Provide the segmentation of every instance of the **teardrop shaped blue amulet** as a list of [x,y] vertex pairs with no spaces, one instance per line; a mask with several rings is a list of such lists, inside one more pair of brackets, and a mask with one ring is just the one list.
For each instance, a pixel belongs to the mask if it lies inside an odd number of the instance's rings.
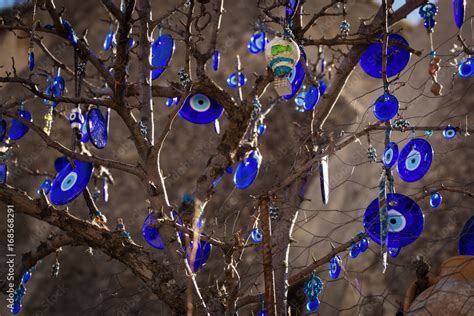
[[435,208],[439,207],[442,201],[442,195],[438,192],[433,192],[430,197],[430,204],[431,208],[435,209]]
[[474,60],[473,58],[469,58],[468,60],[461,62],[458,66],[458,72],[459,76],[463,78],[467,78],[471,77],[474,73]]
[[454,20],[456,25],[459,30],[464,22],[465,14],[466,3],[466,0],[452,0],[453,14]]
[[251,152],[249,156],[239,163],[234,174],[233,180],[235,185],[238,189],[245,189],[249,187],[255,180],[258,174],[262,161],[262,157],[260,153],[257,148],[257,150]]
[[[387,206],[387,222],[388,226],[387,247],[392,248],[400,248],[408,245],[414,242],[422,233],[424,225],[424,216],[421,209],[415,201],[408,197],[401,194],[393,193],[389,193],[386,200]],[[380,228],[379,205],[378,198],[375,198],[368,206],[364,214],[363,224],[368,236],[376,243],[380,245]]]
[[167,34],[162,34],[164,35],[159,36],[152,45],[152,59],[151,63],[154,69],[152,71],[152,79],[154,80],[161,76],[165,70],[172,58],[175,48],[174,41],[171,35]]
[[87,114],[87,132],[89,136],[91,142],[96,148],[101,149],[105,148],[108,142],[108,117],[104,117],[102,113],[99,108],[91,108]]
[[103,47],[104,51],[108,51],[111,48],[114,36],[114,33],[111,29],[107,34],[104,40]]
[[143,236],[148,244],[157,249],[164,249],[164,245],[160,236],[158,229],[154,226],[157,222],[156,218],[153,215],[153,213],[150,213],[145,219],[142,228],[142,232]]
[[[11,122],[12,122],[10,130],[8,132],[8,137],[12,140],[18,140],[22,138],[28,131],[29,129],[30,128],[14,118]],[[32,118],[31,113],[25,110],[19,110],[17,115],[28,121],[33,122]]]
[[207,124],[213,122],[221,116],[224,110],[221,104],[216,101],[208,96],[201,93],[196,93],[198,94],[191,95],[186,99],[179,113],[180,116],[186,120],[195,124]]
[[385,93],[377,99],[374,104],[373,111],[375,117],[379,120],[383,122],[388,121],[394,117],[398,113],[399,107],[399,103],[396,97],[388,93]]
[[398,146],[395,142],[390,142],[386,147],[384,151],[383,162],[384,163],[385,167],[390,168],[396,163],[399,155],[399,151]]
[[[197,247],[195,255],[194,261],[192,264],[192,268],[193,272],[197,271],[205,265],[210,255],[212,249],[212,245],[204,240],[200,240]],[[190,263],[191,266],[192,253],[192,249],[193,243],[191,240],[190,245],[190,246],[187,253],[187,259],[189,265]]]
[[388,252],[390,256],[394,258],[398,256],[401,250],[401,248],[388,248]]
[[406,182],[414,182],[420,180],[428,171],[431,165],[433,157],[433,150],[430,144],[425,140],[420,138],[416,138],[409,141],[400,152],[397,167],[398,174],[401,179]]
[[312,85],[306,93],[304,100],[304,110],[307,111],[311,111],[316,105],[319,99],[320,93],[320,92],[319,88]]
[[365,252],[367,251],[369,246],[369,242],[367,238],[362,238],[359,243],[360,252]]
[[[368,47],[361,57],[360,62],[361,68],[369,75],[375,78],[382,78],[382,43],[375,43],[368,46]],[[387,77],[391,77],[400,73],[408,64],[410,60],[411,54],[409,51],[403,48],[389,42],[387,50],[387,65],[386,69]],[[409,47],[408,41],[400,35],[396,34],[389,34],[389,41],[396,41]]]
[[317,299],[310,301],[307,302],[306,307],[307,311],[310,312],[316,312],[318,310],[319,304],[320,304],[319,299],[315,298]]
[[50,194],[51,202],[55,205],[64,205],[70,202],[79,196],[87,186],[92,176],[93,166],[91,163],[74,160],[74,168],[68,163],[57,175],[53,182]]

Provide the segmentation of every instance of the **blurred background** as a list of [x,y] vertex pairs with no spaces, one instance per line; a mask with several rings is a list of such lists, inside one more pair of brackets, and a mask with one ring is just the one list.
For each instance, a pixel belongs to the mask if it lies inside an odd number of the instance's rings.
[[[352,260],[346,253],[340,254],[346,268],[339,280],[330,280],[326,265],[317,272],[325,282],[318,314],[323,315],[395,315],[407,287],[415,278],[411,263],[416,255],[424,255],[435,271],[442,261],[457,254],[457,237],[465,222],[472,214],[472,201],[458,193],[442,192],[443,202],[438,209],[430,209],[428,197],[419,201],[425,216],[425,229],[418,241],[403,249],[398,258],[389,258],[389,269],[382,275],[378,246],[371,242],[369,251]],[[171,311],[121,264],[96,251],[90,255],[85,247],[67,247],[60,253],[60,277],[51,279],[52,255],[39,264],[28,285],[22,311],[22,315],[172,315]],[[362,218],[365,208],[377,195],[380,165],[369,163],[367,156],[368,141],[365,137],[330,157],[329,166],[331,194],[329,205],[322,205],[318,175],[309,183],[293,235],[294,242],[290,254],[290,274],[325,255],[332,247],[347,241],[363,229]],[[442,97],[434,97],[429,90],[431,83],[428,73],[429,38],[416,12],[406,21],[395,26],[393,31],[402,33],[414,49],[423,51],[422,57],[412,56],[410,63],[392,88],[401,105],[401,115],[413,125],[472,127],[473,80],[459,78],[453,65],[455,56],[450,51],[457,42],[457,29],[453,21],[450,1],[439,1],[439,11],[433,40],[438,54],[442,59],[439,80],[444,86]],[[258,140],[264,163],[253,187],[243,191],[234,188],[231,176],[225,175],[217,187],[215,196],[208,207],[206,231],[224,239],[239,229],[244,236],[252,227],[255,202],[252,197],[287,176],[299,145],[296,141],[300,122],[309,114],[297,112],[293,100],[277,105],[266,120],[267,132]],[[196,180],[220,139],[211,125],[194,125],[178,117],[162,153],[162,161],[169,195],[173,204],[178,204],[183,194],[192,192]],[[243,71],[250,80],[243,93],[250,91],[253,73],[262,73],[266,66],[263,54],[253,55],[247,51],[247,44],[260,14],[256,8],[254,0],[226,1],[218,47],[221,54],[221,67],[218,72],[210,71],[210,76],[237,98],[237,92],[226,87],[226,77],[235,70],[236,54],[241,56]],[[429,139],[436,156],[429,172],[421,181],[409,184],[400,180],[394,171],[396,192],[415,197],[425,190],[443,185],[473,191],[472,181],[474,145],[472,138],[459,135],[453,140],[445,140],[438,131]],[[335,134],[355,132],[376,121],[372,113],[372,104],[383,91],[381,81],[368,77],[358,66],[350,79],[325,129]],[[99,201],[99,208],[109,218],[110,228],[115,228],[116,217],[122,217],[134,241],[155,252],[157,260],[163,260],[162,254],[147,245],[141,234],[141,227],[147,214],[144,189],[136,178],[114,170],[115,184],[109,189],[110,202]],[[54,159],[61,156],[43,144],[38,136],[30,131],[17,145],[9,165],[8,183],[34,195],[45,176],[33,176],[29,171],[39,170],[54,177]],[[79,35],[87,29],[89,45],[104,59],[111,53],[102,51],[102,44],[109,27],[109,16],[97,0],[55,1],[58,8],[65,8],[64,15],[73,25]],[[10,71],[13,59],[20,76],[27,77],[27,54],[29,41],[18,33],[0,31],[0,72]],[[18,214],[16,218],[16,252],[20,254],[32,250],[55,229],[47,224]],[[118,116],[112,114],[109,145],[99,154],[104,157],[135,163],[136,159],[133,145]],[[243,289],[250,295],[263,292],[261,247],[254,247],[246,251],[239,269]],[[372,18],[380,4],[376,1],[349,0],[347,4],[347,18],[354,32],[361,21]],[[208,263],[197,275],[202,287],[213,286],[222,273],[222,253],[214,248]],[[26,24],[31,25],[31,5],[26,1],[0,1],[1,14],[5,22],[12,21],[19,11]],[[169,80],[175,81],[184,61],[183,44],[177,36],[175,53],[169,67],[157,81],[162,86]],[[308,32],[312,38],[331,37],[338,33],[341,17],[325,17]],[[73,67],[73,48],[56,38],[45,36],[45,42],[54,55]],[[72,130],[66,121],[57,118],[53,124],[52,136],[69,144]],[[155,98],[156,127],[159,131],[172,109],[165,106],[166,99]],[[37,99],[25,105],[33,114],[34,122],[41,125],[47,109],[41,100]],[[0,89],[0,101],[5,102],[14,96],[30,96],[18,86],[4,84]],[[37,72],[51,72],[52,64],[36,46]],[[82,198],[70,204],[70,210],[78,217],[88,219],[88,212]],[[152,2],[154,18],[173,7],[177,1]],[[371,143],[382,156],[384,132],[377,132],[370,135]],[[310,15],[330,1],[306,1],[304,13]],[[325,59],[335,61],[347,48],[324,49]],[[411,137],[410,133],[393,132],[393,137],[400,147]],[[466,23],[462,31],[469,44],[473,44],[471,23]],[[305,51],[311,63],[317,61],[317,47],[309,47]],[[73,78],[64,73],[69,93],[73,93]],[[44,12],[37,12],[42,25],[51,21]],[[86,75],[92,82],[98,76],[90,66]],[[242,311],[242,315],[257,314],[259,306]],[[134,54],[130,67],[132,82],[136,59]],[[270,89],[262,100],[263,106],[274,92]],[[224,116],[220,121],[222,131],[226,128],[227,120]],[[88,188],[100,191],[100,184],[91,183]],[[8,315],[8,310],[1,304],[0,315]],[[472,16],[474,8],[469,3],[467,17]],[[2,266],[0,282],[4,282],[5,267]],[[59,105],[68,114],[71,105]],[[4,221],[0,221],[0,231],[5,232]],[[4,252],[4,238],[0,238],[2,244],[0,254]],[[40,79],[39,85],[44,89],[46,82]],[[282,202],[279,208],[292,207]],[[302,308],[296,315],[307,313]],[[398,6],[405,1],[394,1]],[[422,131],[417,136],[425,137]]]

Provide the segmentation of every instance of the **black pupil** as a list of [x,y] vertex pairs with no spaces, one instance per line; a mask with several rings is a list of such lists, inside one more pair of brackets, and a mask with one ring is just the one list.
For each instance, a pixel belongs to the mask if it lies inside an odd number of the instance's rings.
[[203,100],[199,100],[198,102],[201,106],[204,102]]
[[396,224],[397,220],[395,218],[391,218],[390,221],[391,224]]
[[416,158],[412,158],[412,163],[415,163],[416,162]]

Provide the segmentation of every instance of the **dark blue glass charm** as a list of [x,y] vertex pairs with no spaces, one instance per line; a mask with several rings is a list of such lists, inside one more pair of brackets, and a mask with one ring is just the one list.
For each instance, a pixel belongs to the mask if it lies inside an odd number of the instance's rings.
[[369,246],[369,242],[367,238],[362,238],[359,243],[360,252],[365,252],[367,251]]
[[[424,216],[420,207],[410,198],[401,194],[393,193],[387,193],[387,209],[388,217],[387,221],[388,225],[387,248],[400,248],[408,245],[412,243],[419,237],[423,230],[424,222]],[[380,245],[380,228],[379,203],[378,198],[372,201],[367,208],[364,214],[363,224],[368,236],[376,243]]]
[[213,70],[216,71],[219,69],[220,61],[220,55],[219,51],[215,50],[213,56]]
[[28,53],[28,67],[29,71],[33,71],[33,70],[35,66],[35,57],[34,53],[32,49],[30,49]]
[[433,150],[430,144],[425,140],[420,138],[416,138],[409,141],[400,152],[397,167],[398,174],[401,179],[406,182],[414,182],[420,180],[428,171],[431,165],[433,156]]
[[15,303],[11,309],[11,313],[14,315],[18,314],[20,312],[21,308],[21,304],[19,303]]
[[306,307],[307,311],[312,313],[317,311],[320,303],[318,298],[316,298],[316,299],[312,301],[308,301],[306,305]]
[[56,159],[54,163],[55,169],[57,173],[61,172],[62,169],[70,164],[70,163],[67,157],[65,156],[61,156]]
[[388,252],[390,256],[394,258],[398,256],[401,250],[401,248],[388,248]]
[[191,240],[190,245],[190,246],[187,253],[187,258],[188,264],[190,264],[193,272],[195,272],[205,265],[210,255],[212,249],[212,245],[206,241],[200,240],[199,242],[195,253],[194,262],[190,262],[192,261],[192,249],[193,243]]
[[443,130],[443,132],[442,133],[444,138],[448,140],[455,138],[457,133],[455,128],[449,125]]
[[301,55],[299,60],[296,66],[291,72],[288,78],[291,84],[292,88],[292,92],[288,95],[282,96],[283,99],[288,100],[292,99],[297,93],[300,89],[305,78],[305,73],[303,63],[306,63],[307,61],[305,52],[301,49]]
[[373,111],[375,117],[379,120],[383,122],[388,121],[394,117],[398,113],[399,107],[399,103],[396,97],[388,93],[386,93],[378,98],[374,104]]
[[265,51],[266,46],[269,41],[267,37],[265,32],[261,31],[254,34],[250,39],[248,43],[248,50],[253,54],[257,54]]
[[151,63],[154,68],[152,71],[152,79],[154,80],[161,76],[161,75],[165,70],[172,58],[175,48],[174,41],[171,35],[167,34],[163,34],[156,39],[152,46],[152,59]]
[[433,192],[430,197],[430,204],[431,208],[435,209],[436,208],[441,204],[442,200],[442,195],[438,192]]
[[0,116],[0,142],[3,142],[7,133],[7,125],[6,121],[2,118]]
[[432,32],[434,27],[436,23],[435,18],[438,12],[438,7],[433,3],[426,3],[420,7],[419,12],[420,16],[425,20],[424,23],[424,27],[430,32]]
[[46,178],[41,184],[38,190],[37,191],[37,195],[40,196],[42,190],[46,195],[48,195],[51,189],[52,185],[52,181],[48,178]]
[[321,159],[320,164],[319,170],[320,176],[320,183],[322,200],[325,205],[329,202],[329,194],[330,190],[329,185],[329,175],[328,160],[328,156],[325,156]]
[[340,262],[341,262],[341,258],[339,256],[335,256],[330,260],[329,265],[329,274],[332,279],[337,279],[340,273],[341,269]]
[[397,161],[399,155],[399,151],[398,146],[395,142],[390,142],[386,147],[384,151],[383,161],[384,165],[388,168],[391,168]]
[[233,89],[237,89],[238,87],[242,87],[246,84],[247,80],[247,77],[242,73],[238,74],[236,71],[236,73],[232,73],[227,79],[227,83],[229,87]]
[[474,63],[473,58],[470,58],[465,61],[461,62],[458,66],[458,73],[460,77],[464,78],[468,78],[472,76],[474,72]]
[[60,171],[54,180],[52,186],[50,193],[51,202],[55,205],[63,205],[69,203],[80,195],[87,186],[92,176],[93,166],[91,163],[74,160],[74,169],[70,163]]
[[110,27],[109,31],[106,36],[104,40],[103,47],[104,51],[108,51],[111,47],[113,42],[114,37],[114,33],[112,29],[112,27]]
[[255,228],[251,230],[250,237],[251,238],[253,242],[257,244],[262,242],[263,240],[263,233],[260,229],[256,228]]
[[95,147],[99,149],[103,149],[107,145],[108,139],[108,114],[105,118],[99,108],[91,108],[87,114],[87,131],[91,142]]
[[286,8],[285,9],[285,16],[287,20],[291,19],[296,14],[296,10],[298,5],[299,0],[289,0]]
[[179,113],[181,117],[185,119],[190,122],[197,124],[207,124],[212,122],[219,118],[223,112],[223,108],[218,102],[211,98],[201,93],[196,93],[198,94],[191,95],[186,99]]
[[260,153],[257,148],[257,150],[251,152],[249,156],[239,163],[236,169],[233,180],[235,185],[238,189],[245,189],[249,187],[255,180],[258,174],[262,160],[262,157]]
[[158,229],[154,226],[157,222],[156,218],[153,215],[153,213],[150,213],[146,218],[143,224],[142,229],[142,233],[147,243],[153,247],[161,250],[164,249],[164,243],[163,243],[159,233]]
[[22,284],[26,284],[30,279],[31,277],[31,273],[28,269],[23,275],[21,281]]
[[260,124],[259,124],[257,128],[257,132],[258,136],[262,136],[265,132],[266,128],[266,125],[262,123]]
[[[382,78],[382,43],[375,43],[370,45],[361,57],[360,64],[363,70],[369,75],[375,78]],[[408,50],[390,43],[387,49],[388,58],[387,59],[387,76],[390,77],[397,75],[406,67],[410,60],[411,54]],[[410,44],[401,35],[395,34],[389,34],[389,40],[397,41],[408,46]]]
[[77,35],[69,21],[65,20],[63,20],[63,25],[66,30],[67,34],[67,38],[73,46],[76,46],[78,42],[78,38]]
[[466,0],[452,0],[453,11],[453,15],[456,26],[460,29],[464,21],[466,4]]
[[0,182],[1,184],[5,184],[7,180],[7,173],[8,175],[7,168],[7,164],[5,162],[1,162],[3,163],[0,163]]
[[319,88],[312,85],[311,85],[309,89],[306,93],[304,99],[304,109],[305,111],[309,111],[313,110],[319,100],[320,92]]
[[[19,121],[14,118],[13,118],[11,122],[11,126],[9,131],[8,132],[8,137],[12,140],[18,140],[22,138],[28,131],[29,129],[30,128]],[[28,121],[33,122],[32,118],[31,113],[25,110],[19,110],[17,115]]]
[[465,224],[459,238],[458,245],[458,251],[459,255],[468,256],[474,256],[474,216],[472,216]]
[[359,244],[355,243],[353,243],[351,247],[349,249],[349,256],[354,259],[357,258],[361,251],[360,248]]
[[322,78],[319,82],[319,93],[320,91],[319,95],[321,96],[325,95],[324,94],[327,89],[327,84],[325,80],[323,79]]

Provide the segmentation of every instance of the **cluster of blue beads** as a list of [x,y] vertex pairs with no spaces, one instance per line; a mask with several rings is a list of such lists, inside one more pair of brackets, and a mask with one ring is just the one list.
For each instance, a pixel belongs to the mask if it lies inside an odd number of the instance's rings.
[[431,32],[434,28],[436,24],[435,17],[437,15],[438,11],[438,7],[433,3],[427,3],[420,7],[419,13],[421,17],[425,20],[424,22],[424,26],[427,30]]
[[19,287],[15,290],[13,300],[14,300],[13,305],[11,309],[11,313],[15,315],[19,313],[21,309],[22,305],[21,304],[26,293],[26,289],[25,284],[30,280],[31,276],[31,273],[28,269],[23,275]]
[[131,236],[130,233],[125,230],[125,228],[124,224],[119,223],[118,225],[117,223],[116,230],[119,231],[120,231],[123,236],[129,240],[131,240]]

